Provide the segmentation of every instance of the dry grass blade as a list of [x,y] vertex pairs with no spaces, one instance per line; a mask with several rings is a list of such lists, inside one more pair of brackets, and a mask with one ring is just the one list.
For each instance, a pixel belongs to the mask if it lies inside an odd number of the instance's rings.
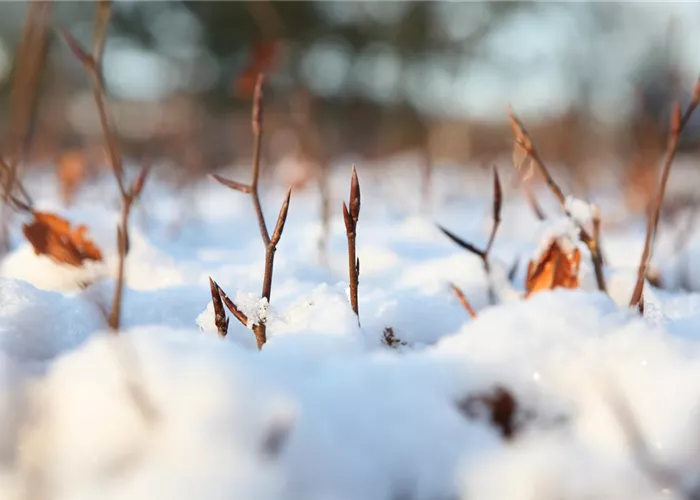
[[469,302],[462,290],[454,284],[450,282],[450,287],[464,308],[472,318],[476,318],[477,314]]
[[353,164],[349,203],[347,206],[343,201],[343,214],[346,231],[346,235],[348,247],[348,267],[349,277],[350,299],[351,306],[353,311],[356,315],[359,323],[359,305],[358,294],[360,265],[356,253],[356,233],[359,217],[361,205],[361,198],[360,187],[355,166]]
[[685,112],[682,116],[680,105],[676,102],[671,113],[669,138],[666,150],[665,159],[661,172],[661,177],[656,195],[653,200],[647,223],[644,246],[638,271],[638,275],[630,302],[630,307],[639,307],[642,300],[644,285],[652,252],[653,245],[658,226],[661,208],[663,204],[667,184],[672,164],[676,154],[681,135],[692,114],[700,103],[700,78],[696,84],[692,100]]
[[[533,141],[522,124],[513,113],[512,110],[509,110],[509,119],[513,133],[515,137],[515,146],[523,150],[526,156],[537,169],[551,191],[567,215],[571,216],[567,207],[566,198],[563,192],[559,186],[554,180],[535,149]],[[591,254],[591,259],[593,263],[598,289],[604,292],[606,291],[602,257],[598,249],[598,245],[582,224],[577,223],[580,239],[588,248]]]
[[250,194],[251,192],[251,186],[246,184],[241,183],[236,181],[230,180],[216,174],[211,174],[210,177],[225,186],[243,193]]
[[215,323],[218,332],[221,337],[225,337],[228,332],[229,320],[226,316],[218,285],[209,277],[210,290],[214,309]]

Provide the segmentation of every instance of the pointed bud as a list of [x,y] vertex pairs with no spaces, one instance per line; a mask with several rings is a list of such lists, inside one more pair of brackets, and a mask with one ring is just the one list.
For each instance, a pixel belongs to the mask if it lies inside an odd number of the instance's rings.
[[361,194],[359,182],[356,169],[353,164],[352,171],[351,186],[350,190],[349,209],[350,214],[354,222],[357,223],[359,216],[361,204]]
[[273,234],[271,238],[270,243],[272,247],[276,247],[281,237],[283,231],[287,216],[290,202],[291,192],[292,188],[290,187],[287,192],[286,198],[281,207]]
[[225,337],[228,332],[228,327],[229,323],[225,313],[223,302],[219,293],[219,288],[215,281],[213,281],[211,277],[209,277],[210,289],[214,311],[215,324],[218,332],[221,337]]
[[343,202],[342,205],[344,224],[345,222],[346,231],[351,232],[353,232],[352,231],[354,227],[353,221],[348,210],[347,206],[345,202]]
[[497,168],[494,165],[493,169],[494,173],[494,190],[493,199],[494,197],[493,213],[494,221],[501,221],[502,195],[502,189],[500,180]]

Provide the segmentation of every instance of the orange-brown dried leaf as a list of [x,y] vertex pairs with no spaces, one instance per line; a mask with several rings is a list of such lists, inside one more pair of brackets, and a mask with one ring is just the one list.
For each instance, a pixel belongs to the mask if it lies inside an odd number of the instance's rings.
[[33,211],[34,220],[30,223],[23,225],[23,233],[34,249],[35,253],[49,256],[55,261],[75,266],[81,266],[85,260],[102,261],[102,254],[100,250],[87,236],[87,226],[81,225],[71,229],[69,221],[53,213]]
[[537,262],[531,261],[529,264],[525,286],[526,290],[526,298],[535,293],[544,290],[550,290],[559,287],[571,289],[579,288],[578,276],[580,264],[580,251],[576,248],[570,255],[563,251],[557,241],[553,240],[550,244],[546,252],[544,252]]

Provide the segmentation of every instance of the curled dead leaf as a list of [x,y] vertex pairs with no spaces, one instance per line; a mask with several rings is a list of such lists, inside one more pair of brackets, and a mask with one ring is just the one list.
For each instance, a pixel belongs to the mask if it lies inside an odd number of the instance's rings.
[[559,287],[571,289],[578,288],[579,284],[578,276],[580,264],[580,251],[576,248],[570,253],[565,252],[561,247],[558,240],[554,239],[538,260],[529,262],[525,286],[526,290],[526,298],[535,293],[544,290],[550,290]]
[[100,250],[87,236],[87,227],[82,224],[72,229],[69,221],[53,213],[33,211],[33,221],[23,225],[23,234],[32,245],[36,254],[46,255],[58,262],[80,267],[85,260],[102,261],[103,257]]

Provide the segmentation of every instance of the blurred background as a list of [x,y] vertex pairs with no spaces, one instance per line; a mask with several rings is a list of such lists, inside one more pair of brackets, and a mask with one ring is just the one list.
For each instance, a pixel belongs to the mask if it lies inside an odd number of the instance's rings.
[[[512,154],[512,135],[506,119],[509,105],[527,126],[545,160],[583,177],[611,168],[643,191],[654,185],[665,142],[672,99],[687,103],[700,70],[700,3],[591,3],[342,1],[297,2],[115,1],[103,61],[104,78],[124,155],[137,160],[145,155],[168,164],[185,179],[244,161],[251,155],[250,109],[256,74],[265,72],[265,163],[297,165],[295,182],[303,184],[332,162],[348,156],[373,164],[408,155],[429,168],[446,163],[481,169]],[[64,27],[90,48],[96,4],[88,2],[55,2],[45,7],[48,30],[32,53],[43,59],[22,158],[26,165],[88,170],[101,163],[102,137],[92,96],[84,70],[56,31]],[[0,3],[0,116],[4,151],[13,147],[13,76],[23,62],[18,55],[31,2]],[[694,155],[700,146],[700,122],[696,119],[689,125],[682,144],[683,154]]]

